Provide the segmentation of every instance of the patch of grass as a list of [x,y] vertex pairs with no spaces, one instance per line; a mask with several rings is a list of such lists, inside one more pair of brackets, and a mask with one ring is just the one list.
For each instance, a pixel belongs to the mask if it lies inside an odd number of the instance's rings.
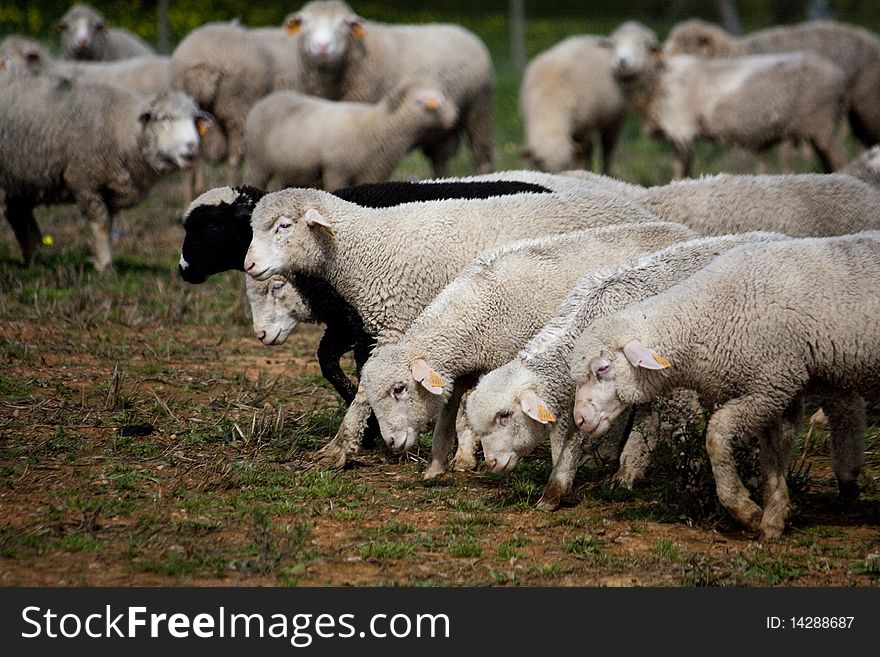
[[678,545],[667,539],[660,539],[653,544],[650,549],[651,554],[663,561],[671,563],[678,563],[684,561],[681,549]]
[[474,536],[482,531],[486,527],[500,526],[504,524],[504,519],[496,515],[484,514],[461,514],[452,517],[448,520],[447,524],[451,532],[455,533],[458,532],[470,536]]
[[414,556],[415,552],[415,547],[412,543],[402,540],[382,540],[380,541],[371,541],[358,547],[358,554],[365,559],[405,559]]
[[52,540],[49,536],[31,531],[9,526],[0,527],[0,557],[9,558],[19,558],[27,556],[42,554],[52,546]]
[[481,556],[482,549],[479,543],[475,540],[467,536],[459,537],[454,535],[449,538],[448,545],[448,550],[451,556],[458,558],[472,558]]
[[513,558],[518,559],[522,559],[525,554],[517,549],[523,547],[529,543],[528,539],[521,537],[514,537],[514,538],[503,540],[497,549],[497,553],[500,558],[508,561]]
[[383,524],[377,529],[377,533],[381,535],[388,535],[393,536],[409,534],[416,532],[418,528],[414,525],[410,523],[401,522],[396,519],[390,521]]
[[103,549],[104,542],[86,534],[75,533],[77,534],[69,534],[65,536],[59,541],[58,546],[63,550],[70,552],[97,552]]
[[600,551],[601,547],[599,543],[593,536],[585,534],[566,540],[563,545],[566,551],[575,554],[583,556],[591,556],[596,554]]
[[556,579],[572,572],[572,568],[563,565],[556,562],[552,562],[539,565],[533,569],[533,573],[539,577],[551,579]]
[[747,576],[755,578],[764,585],[772,586],[798,579],[803,573],[803,557],[795,553],[788,552],[772,555],[758,549],[754,549],[744,552],[733,561],[744,571]]

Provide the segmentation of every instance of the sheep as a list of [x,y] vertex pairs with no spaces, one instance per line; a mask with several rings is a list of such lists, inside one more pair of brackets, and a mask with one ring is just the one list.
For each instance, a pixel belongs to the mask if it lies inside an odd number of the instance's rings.
[[[259,280],[283,271],[299,271],[325,279],[359,312],[368,333],[375,337],[379,346],[396,340],[429,302],[469,261],[485,249],[515,240],[614,223],[630,223],[653,220],[652,216],[633,204],[594,185],[566,177],[543,174],[546,180],[577,191],[549,193],[544,187],[532,186],[541,193],[524,193],[484,199],[434,201],[380,210],[363,209],[317,190],[284,190],[263,197],[251,216],[254,233],[245,262],[245,271]],[[368,407],[360,386],[335,439],[323,449],[322,462],[342,467],[348,455],[356,451]],[[541,177],[532,171],[522,175],[534,184]]]
[[378,103],[331,101],[289,91],[274,92],[256,103],[247,116],[245,127],[246,150],[249,154],[248,184],[264,188],[276,174],[286,187],[320,187],[331,190],[346,186],[384,181],[425,132],[439,128],[451,128],[457,120],[457,109],[441,92],[421,85],[410,85],[394,91]]
[[617,83],[611,73],[611,57],[608,49],[601,46],[598,37],[587,35],[567,38],[534,58],[525,69],[518,103],[524,122],[526,147],[521,153],[536,169],[557,173],[565,169],[592,167],[593,138],[598,133],[602,146],[603,172],[609,174],[613,152],[626,112],[626,106]]
[[346,3],[339,0],[314,0],[286,18],[283,26],[296,37],[300,63],[296,87],[301,92],[334,100],[376,102],[389,91],[411,82],[426,82],[439,85],[439,90],[459,108],[459,121],[453,129],[436,131],[423,136],[419,146],[430,161],[436,178],[448,175],[448,162],[456,153],[460,133],[464,131],[468,136],[476,169],[483,174],[493,169],[492,93],[494,85],[494,73],[489,52],[480,39],[460,26],[443,24],[419,25],[390,25],[366,20],[354,13]]
[[880,191],[865,182],[843,174],[729,175],[725,174],[675,181],[665,185],[646,188],[582,171],[567,171],[566,175],[597,184],[634,201],[661,220],[681,223],[703,235],[719,235],[760,230],[774,231],[795,237],[823,237],[880,228]]
[[171,88],[171,60],[170,56],[151,55],[106,62],[101,61],[97,62],[88,61],[82,62],[57,62],[51,71],[59,75],[78,77],[133,90],[143,94],[161,93]]
[[[512,360],[483,376],[469,398],[467,413],[474,440],[481,443],[486,461],[497,471],[510,471],[521,458],[549,439],[554,460],[554,468],[538,507],[544,510],[554,510],[569,491],[581,456],[581,439],[568,411],[574,401],[574,385],[568,375],[572,352],[577,338],[592,321],[666,289],[690,276],[722,253],[741,245],[786,239],[784,235],[757,232],[718,237],[706,237],[676,244],[637,259],[625,266],[607,268],[587,273],[579,278],[552,318]],[[614,479],[630,489],[647,465],[645,439],[656,444],[657,432],[645,431],[646,423],[658,425],[655,413],[639,411]],[[542,405],[557,419],[552,424],[535,417],[528,403]],[[677,405],[688,408],[689,398],[677,400]],[[474,466],[472,457],[466,465]]]
[[111,265],[110,233],[114,213],[138,203],[163,173],[190,166],[197,153],[199,142],[198,126],[211,120],[188,96],[170,92],[154,96],[145,96],[106,85],[48,75],[23,75],[4,81],[0,104],[0,186],[6,193],[6,215],[21,247],[25,264],[30,265],[41,239],[32,211],[36,204],[75,202],[84,216],[89,218],[92,232],[93,264],[100,272]]
[[[226,140],[227,164],[227,185],[234,186],[241,180],[241,167],[245,152],[244,127],[247,114],[256,102],[272,90],[273,76],[272,56],[269,50],[245,28],[233,23],[209,23],[192,31],[180,42],[172,55],[172,87],[191,95],[201,107],[213,114]],[[190,179],[189,199],[197,196],[204,188],[202,166],[194,167],[194,174]]]
[[864,151],[860,156],[849,163],[841,172],[863,181],[876,188],[880,188],[880,146],[874,146]]
[[673,29],[664,45],[666,54],[691,54],[703,57],[736,57],[746,55],[778,53],[797,51],[809,51],[827,58],[840,68],[846,79],[849,119],[855,136],[867,146],[880,142],[880,111],[876,108],[880,97],[880,38],[866,29],[832,21],[812,21],[790,26],[781,26],[757,31],[742,37],[734,37],[715,25],[695,19],[680,24]]
[[53,67],[52,57],[41,43],[33,39],[18,35],[9,35],[0,41],[0,57],[6,60],[8,67],[23,70],[38,74],[46,71]]
[[287,89],[296,89],[299,72],[299,61],[295,38],[283,26],[273,26],[269,27],[249,28],[250,34],[269,51],[271,57],[273,74],[271,87],[274,92]]
[[845,164],[845,152],[837,128],[845,103],[845,80],[842,72],[831,62],[814,54],[801,52],[707,60],[688,55],[664,56],[654,32],[637,23],[627,21],[611,35],[610,42],[614,49],[612,69],[628,102],[640,115],[650,133],[661,134],[671,142],[675,151],[674,178],[689,175],[695,139],[702,137],[759,151],[784,139],[802,139],[811,144],[825,172],[836,170]]
[[154,55],[154,50],[142,39],[128,30],[117,28],[110,28],[101,14],[91,6],[83,4],[74,4],[54,26],[61,32],[61,50],[63,58],[73,60],[87,60],[106,61],[123,59],[134,57]]
[[[865,410],[859,395],[875,398],[880,390],[880,334],[876,330],[880,298],[865,287],[880,276],[880,231],[829,238],[809,238],[743,246],[722,255],[688,279],[655,296],[593,322],[578,339],[572,358],[571,375],[577,387],[573,419],[587,436],[600,436],[626,405],[645,403],[677,386],[697,391],[703,404],[715,409],[707,425],[706,445],[720,501],[739,522],[770,540],[781,535],[789,506],[784,476],[791,446],[781,426],[800,413],[799,399],[805,394],[819,394],[831,427],[833,452],[850,460],[848,464],[834,464],[842,493],[853,487],[863,458]],[[764,479],[764,511],[752,501],[737,475],[730,442],[736,437],[758,435]]]
[[[243,270],[243,263],[252,235],[250,221],[253,208],[266,192],[252,187],[227,188],[223,187],[206,192],[192,202],[184,215],[185,236],[181,251],[179,270],[182,278],[191,283],[201,283],[213,274],[228,270]],[[305,274],[296,274],[290,279],[313,321],[327,325],[319,345],[317,355],[322,374],[348,404],[352,402],[356,389],[338,363],[343,354],[353,349],[358,372],[373,349],[373,338],[366,332],[359,314],[325,282]],[[377,208],[440,198],[484,198],[492,195],[517,193],[527,190],[536,191],[534,186],[517,182],[477,181],[442,181],[413,183],[397,182],[366,185],[336,190],[335,195],[363,206]],[[267,298],[257,304],[251,297],[255,325],[275,325],[283,305]],[[307,321],[298,301],[291,294],[289,308],[298,321]],[[271,287],[259,288],[248,286],[252,295],[262,290],[264,295],[271,294]],[[257,317],[258,313],[267,308],[273,308],[271,316]],[[279,345],[287,335],[278,334],[270,343]],[[261,341],[270,335],[268,331]]]
[[[471,263],[425,308],[396,343],[378,348],[364,366],[361,379],[366,398],[377,418],[382,435],[391,448],[400,451],[409,450],[429,421],[437,415],[432,446],[432,460],[423,476],[430,480],[446,471],[447,456],[454,437],[454,422],[462,393],[473,384],[475,376],[492,369],[514,354],[551,316],[579,275],[596,268],[625,261],[641,253],[694,237],[694,233],[680,225],[668,223],[641,223],[602,227],[513,243],[484,252]],[[541,405],[529,408],[534,417],[544,419]],[[459,443],[459,452],[466,456],[471,449]]]

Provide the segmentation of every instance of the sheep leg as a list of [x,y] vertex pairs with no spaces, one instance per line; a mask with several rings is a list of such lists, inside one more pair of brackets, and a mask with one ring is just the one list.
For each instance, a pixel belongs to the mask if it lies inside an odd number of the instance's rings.
[[690,176],[694,151],[691,143],[685,144],[674,144],[675,156],[673,163],[673,179],[678,179]]
[[801,424],[803,413],[803,401],[798,398],[793,401],[782,415],[765,431],[758,434],[763,485],[763,495],[764,511],[761,523],[761,535],[763,540],[773,540],[781,537],[790,508],[790,501],[785,477],[790,460],[792,444]]
[[835,394],[823,395],[822,400],[822,408],[826,414],[831,435],[831,463],[837,479],[840,496],[845,503],[854,502],[860,494],[857,480],[862,468],[864,460],[866,421],[865,401],[856,393],[839,391]]
[[588,133],[578,136],[575,140],[573,146],[574,158],[577,168],[581,168],[587,170],[592,170],[593,166],[593,148],[592,135]]
[[200,157],[195,160],[190,168],[186,173],[184,185],[184,192],[185,204],[188,208],[189,203],[204,192],[206,188],[205,179],[205,164],[203,159]]
[[92,263],[97,271],[103,271],[112,266],[111,234],[112,230],[112,216],[100,195],[92,190],[77,194],[77,202],[82,213],[89,218],[92,237],[92,246],[93,252]]
[[716,492],[721,503],[737,520],[751,530],[756,532],[760,529],[763,513],[761,508],[750,499],[749,495],[738,474],[732,450],[732,444],[736,437],[742,435],[753,436],[764,430],[767,416],[773,417],[776,413],[768,410],[768,405],[764,399],[756,395],[748,395],[730,401],[721,406],[712,416],[708,424],[706,438],[706,447],[716,484]]
[[636,410],[633,427],[627,439],[620,456],[620,465],[612,479],[613,483],[631,490],[636,482],[642,479],[650,463],[651,456],[658,443],[660,435],[660,415],[652,409],[650,405],[645,405]]
[[443,178],[449,176],[449,160],[454,157],[458,149],[459,133],[454,130],[445,133],[422,145],[422,150],[431,162],[434,178]]
[[8,197],[6,201],[6,217],[21,248],[24,265],[29,266],[33,263],[34,257],[42,239],[42,235],[33,215],[33,204],[30,200],[20,197]]
[[572,485],[582,453],[582,435],[574,429],[572,422],[564,422],[560,420],[557,426],[553,427],[550,434],[551,445],[558,445],[554,450],[553,469],[542,496],[535,507],[541,510],[550,512],[558,509],[562,499],[571,489]]
[[319,466],[330,469],[344,468],[349,456],[359,453],[362,438],[370,416],[371,411],[363,387],[359,385],[354,399],[348,408],[335,437],[317,453],[316,459]]
[[429,480],[438,477],[446,471],[449,454],[452,446],[455,433],[455,423],[463,394],[470,388],[470,378],[460,377],[455,380],[451,394],[447,402],[441,409],[436,422],[432,439],[431,461],[421,477],[425,480]]
[[610,176],[612,159],[623,123],[622,119],[600,131],[600,135],[602,147],[603,173]]
[[456,418],[455,429],[457,436],[458,444],[456,452],[452,462],[453,469],[457,471],[463,471],[475,469],[477,465],[476,452],[477,444],[476,437],[467,419],[466,412],[466,402],[469,392],[464,394],[459,404],[459,409]]
[[236,129],[229,127],[227,138],[227,186],[234,187],[240,184],[242,168],[245,152],[245,145],[243,129]]
[[494,168],[494,141],[492,117],[492,107],[490,90],[486,90],[477,97],[471,105],[464,121],[464,128],[469,140],[476,171],[481,174],[493,172]]
[[846,151],[840,133],[833,128],[825,134],[813,135],[810,139],[810,143],[825,173],[831,173],[840,169],[846,165]]
[[339,331],[336,326],[328,325],[319,343],[317,350],[317,356],[322,376],[329,381],[334,388],[347,404],[351,404],[354,399],[357,390],[355,386],[343,371],[340,365],[340,359],[352,346],[352,341],[346,331]]

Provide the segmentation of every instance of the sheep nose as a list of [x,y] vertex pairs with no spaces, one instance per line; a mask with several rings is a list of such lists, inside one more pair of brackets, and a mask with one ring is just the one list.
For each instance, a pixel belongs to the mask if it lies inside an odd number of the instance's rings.
[[262,329],[257,335],[257,337],[260,342],[264,342],[267,335],[266,331]]
[[246,265],[245,270],[246,272],[250,272],[254,268],[256,264],[255,261]]
[[497,459],[495,458],[490,458],[492,459],[487,459],[487,464],[490,469],[494,470],[497,464]]
[[578,428],[580,429],[586,420],[586,418],[580,412],[576,411],[575,410],[574,416],[575,422]]

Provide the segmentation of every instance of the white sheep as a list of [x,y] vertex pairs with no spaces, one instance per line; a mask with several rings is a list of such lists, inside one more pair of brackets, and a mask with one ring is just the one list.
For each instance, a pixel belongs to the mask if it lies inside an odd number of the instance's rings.
[[586,35],[567,38],[534,58],[524,72],[519,99],[520,110],[524,120],[525,146],[522,155],[537,169],[554,172],[575,168],[592,168],[593,139],[598,135],[601,141],[603,169],[607,175],[610,171],[612,156],[626,112],[626,105],[616,81],[611,73],[611,53],[600,44],[599,37]]
[[[666,223],[638,223],[602,227],[507,244],[481,254],[438,294],[416,319],[396,343],[378,348],[364,366],[361,379],[367,401],[376,415],[382,435],[391,448],[400,451],[410,449],[430,419],[437,417],[432,446],[432,460],[423,477],[433,478],[444,472],[454,437],[454,423],[462,393],[472,385],[476,376],[497,367],[515,353],[551,316],[581,273],[626,261],[639,254],[696,236],[681,225]],[[466,462],[473,459],[473,446],[459,444],[459,453]],[[543,418],[540,404],[530,408],[535,418]]]
[[708,60],[688,55],[664,56],[655,33],[638,23],[626,22],[611,35],[610,43],[614,50],[612,69],[628,102],[642,118],[649,133],[662,134],[675,149],[674,176],[679,177],[689,175],[695,139],[705,138],[758,151],[786,139],[803,140],[811,144],[826,173],[845,165],[845,152],[837,126],[845,106],[845,79],[843,73],[831,62],[815,54],[800,52]]
[[109,61],[155,54],[152,48],[141,38],[129,31],[121,28],[110,28],[102,14],[90,6],[83,4],[74,4],[54,26],[61,32],[61,47],[62,55],[65,59]]
[[[271,53],[250,31],[234,23],[209,23],[190,32],[176,47],[172,56],[172,87],[191,95],[203,109],[213,114],[226,142],[227,170],[226,175],[228,185],[233,186],[239,183],[245,150],[244,127],[247,114],[256,102],[272,90],[273,78],[273,61]],[[190,179],[189,199],[197,196],[204,188],[202,166],[196,166]]]
[[37,204],[75,202],[84,216],[90,219],[95,269],[102,270],[111,265],[110,235],[114,213],[138,203],[162,174],[190,166],[198,151],[199,141],[198,125],[210,120],[189,97],[179,93],[146,96],[107,85],[47,75],[20,75],[4,80],[0,97],[0,186],[6,193],[6,215],[21,247],[25,263],[30,264],[41,239],[32,211]]
[[[614,223],[630,223],[654,219],[639,207],[594,185],[571,178],[544,174],[550,181],[577,191],[552,193],[535,184],[530,192],[481,199],[432,201],[376,210],[359,207],[317,190],[285,190],[263,197],[251,217],[254,234],[245,262],[245,271],[259,279],[287,270],[302,272],[327,280],[358,312],[367,330],[381,345],[396,340],[429,302],[464,266],[485,249],[519,239]],[[344,464],[347,454],[355,452],[368,411],[360,388],[335,439],[326,449],[327,463]],[[525,189],[516,182],[495,182],[501,188]],[[527,171],[523,177],[535,182],[540,176]]]
[[841,172],[859,179],[871,185],[876,188],[880,188],[880,144],[865,150],[861,155],[850,162]]
[[412,82],[424,82],[439,86],[439,90],[459,108],[459,120],[454,128],[434,131],[422,138],[420,147],[431,162],[435,177],[448,176],[448,162],[455,154],[461,132],[465,133],[469,140],[476,169],[481,173],[493,170],[492,92],[494,85],[494,73],[488,49],[477,36],[457,25],[439,24],[417,25],[392,25],[366,20],[353,12],[349,5],[339,0],[314,0],[287,17],[284,24],[287,30],[296,35],[300,61],[299,74],[295,88],[301,92],[335,100],[377,102],[391,90]]
[[[880,275],[880,231],[829,238],[811,238],[743,246],[722,255],[685,281],[653,297],[593,322],[577,341],[572,359],[571,375],[578,386],[573,415],[582,432],[598,437],[627,405],[646,403],[676,387],[695,389],[704,405],[715,408],[707,427],[706,444],[719,499],[737,520],[769,539],[781,535],[788,510],[788,495],[784,477],[791,447],[785,425],[800,419],[800,397],[807,393],[819,394],[830,425],[836,454],[851,458],[849,471],[839,463],[834,465],[843,491],[854,485],[863,456],[864,406],[850,417],[859,395],[875,398],[880,390],[880,336],[876,328],[880,299],[871,286]],[[764,480],[764,511],[751,500],[736,471],[731,446],[737,436],[758,436]]]
[[674,181],[665,185],[646,188],[584,171],[567,171],[567,175],[592,182],[633,200],[661,220],[681,223],[704,235],[720,235],[751,231],[767,230],[797,237],[822,237],[876,229],[880,229],[880,191],[868,183],[843,174],[732,175],[724,174]]
[[[512,360],[483,376],[469,397],[467,413],[475,441],[481,443],[486,461],[496,471],[508,471],[537,446],[549,440],[555,467],[538,506],[545,510],[554,510],[570,488],[581,457],[581,440],[569,410],[573,404],[575,387],[568,374],[575,341],[592,321],[667,289],[698,271],[721,253],[745,244],[785,239],[782,235],[770,233],[745,233],[740,235],[701,238],[673,245],[637,259],[626,265],[586,273],[577,281],[554,315]],[[621,466],[615,479],[629,488],[647,466],[646,453],[657,440],[657,433],[641,430],[644,423],[659,424],[648,408],[646,413],[638,415],[621,458]],[[552,424],[529,412],[536,405],[545,407],[556,418]]]
[[667,54],[691,54],[703,57],[732,57],[757,54],[799,51],[810,51],[827,58],[840,68],[846,79],[850,123],[855,134],[867,147],[880,141],[880,110],[877,105],[880,94],[880,40],[875,34],[863,28],[833,21],[812,21],[790,26],[778,26],[754,32],[741,37],[735,37],[716,26],[694,18],[673,28],[663,48]]
[[377,103],[333,101],[305,95],[295,91],[277,91],[257,102],[248,114],[245,129],[246,150],[249,154],[247,183],[264,188],[276,175],[286,187],[320,187],[329,191],[346,186],[385,181],[397,165],[427,131],[450,128],[457,122],[457,108],[442,93],[423,85],[409,85],[393,92]]

